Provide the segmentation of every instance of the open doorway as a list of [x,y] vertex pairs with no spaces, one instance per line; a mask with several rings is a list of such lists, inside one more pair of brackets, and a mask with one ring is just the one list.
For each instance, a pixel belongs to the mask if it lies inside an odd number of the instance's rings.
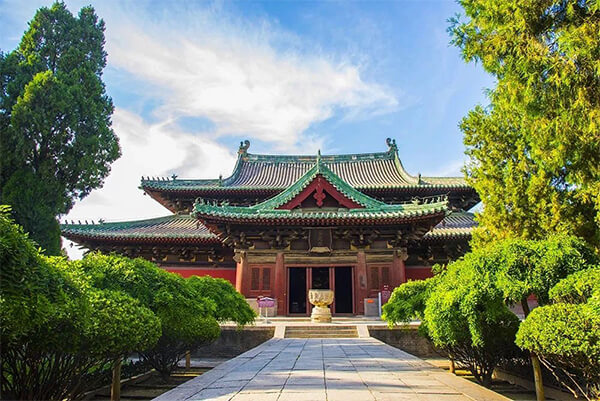
[[307,268],[289,268],[289,281],[288,314],[307,314]]
[[330,280],[330,267],[320,267],[316,268],[311,268],[311,289],[331,289]]
[[334,273],[335,291],[334,295],[335,303],[333,312],[336,314],[353,314],[353,296],[352,273],[352,267],[334,267]]

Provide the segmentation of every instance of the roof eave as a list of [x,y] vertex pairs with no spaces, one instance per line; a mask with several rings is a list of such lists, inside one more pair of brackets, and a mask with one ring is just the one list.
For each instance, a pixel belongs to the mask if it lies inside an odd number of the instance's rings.
[[158,235],[154,236],[140,236],[132,237],[128,236],[96,235],[89,235],[81,233],[71,233],[63,231],[62,236],[74,242],[78,243],[86,241],[95,242],[108,242],[134,244],[168,243],[171,244],[221,244],[221,242],[216,236],[207,238],[199,237],[178,237],[162,236]]
[[231,216],[220,216],[212,214],[199,212],[195,212],[194,215],[208,226],[216,224],[231,223],[241,225],[277,225],[282,224],[304,226],[310,225],[325,226],[356,225],[372,224],[375,225],[390,225],[410,223],[414,222],[432,220],[439,222],[446,216],[447,210],[441,210],[433,213],[411,216],[377,217],[370,217],[348,216],[315,218],[306,216],[291,217],[287,216],[285,218],[273,216],[250,216],[242,218]]

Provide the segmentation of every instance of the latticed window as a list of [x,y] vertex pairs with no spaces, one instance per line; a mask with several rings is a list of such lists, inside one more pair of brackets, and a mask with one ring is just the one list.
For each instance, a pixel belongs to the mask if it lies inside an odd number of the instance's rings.
[[260,268],[252,268],[251,271],[251,290],[260,290]]
[[262,290],[270,290],[270,277],[271,269],[269,268],[263,268],[262,271]]
[[250,289],[253,291],[270,291],[271,287],[271,267],[251,267],[251,276]]
[[385,285],[390,285],[390,268],[386,266],[385,266],[381,268],[381,282],[382,286]]
[[378,291],[382,289],[386,285],[391,285],[391,274],[389,266],[369,266],[369,289],[374,291]]
[[373,289],[379,289],[379,268],[377,267],[370,267],[370,288]]

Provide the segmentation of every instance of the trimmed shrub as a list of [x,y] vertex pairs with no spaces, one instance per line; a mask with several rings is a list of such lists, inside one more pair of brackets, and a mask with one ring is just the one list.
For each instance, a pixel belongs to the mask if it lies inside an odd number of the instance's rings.
[[390,326],[397,323],[408,323],[414,319],[423,320],[424,311],[426,306],[426,302],[430,295],[432,290],[439,281],[439,276],[433,276],[435,277],[424,280],[409,281],[395,288],[388,302],[383,307],[382,314],[382,318],[387,321]]
[[166,381],[186,352],[216,339],[219,335],[220,329],[215,318],[217,305],[208,297],[202,296],[182,277],[159,268],[154,264],[141,258],[131,259],[120,256],[91,253],[78,263],[93,285],[103,289],[123,292],[136,299],[143,305],[151,310],[161,320],[161,336],[153,348],[141,348],[137,350],[144,361],[157,370]]
[[157,341],[161,324],[151,311],[132,298],[122,293],[103,291],[93,287],[69,262],[62,258],[47,258],[40,255],[35,246],[19,226],[15,225],[5,212],[0,214],[0,273],[2,281],[0,288],[0,333],[2,344],[2,366],[1,388],[3,399],[75,399],[94,385],[99,376],[94,373],[110,365],[113,361],[134,350],[151,346]]
[[519,351],[513,343],[518,326],[518,319],[504,304],[501,291],[494,285],[494,276],[485,271],[485,253],[467,254],[463,259],[450,264],[446,270],[438,269],[439,273],[431,279],[406,283],[395,289],[391,298],[384,308],[384,317],[390,324],[409,321],[415,318],[423,320],[419,331],[432,340],[435,346],[446,352],[458,363],[471,371],[478,382],[486,386],[490,386],[493,369],[504,359],[513,357]]
[[600,397],[600,308],[596,307],[600,304],[600,267],[595,267],[572,274],[558,283],[550,292],[550,299],[555,303],[534,309],[521,325],[516,338],[517,345],[538,354],[543,364],[554,374],[556,378],[576,395],[583,395],[589,399]]
[[220,322],[231,321],[236,323],[241,326],[254,322],[256,315],[254,311],[249,305],[243,295],[236,291],[229,281],[221,278],[214,278],[210,276],[192,276],[186,280],[200,296],[211,299],[216,305],[212,316]]
[[503,302],[502,294],[494,284],[493,276],[486,272],[480,270],[483,254],[470,254],[462,260],[452,263],[437,285],[431,292],[424,311],[424,320],[426,324],[426,332],[436,346],[446,351],[457,362],[471,371],[477,381],[487,387],[491,385],[492,374],[494,369],[502,360],[514,357],[518,352],[514,342],[519,323],[518,319]]

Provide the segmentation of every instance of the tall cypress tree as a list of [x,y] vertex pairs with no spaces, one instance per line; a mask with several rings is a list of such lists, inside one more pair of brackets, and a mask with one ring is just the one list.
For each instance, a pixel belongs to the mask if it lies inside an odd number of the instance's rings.
[[110,171],[110,164],[120,156],[119,142],[111,127],[111,117],[114,107],[106,92],[102,77],[107,55],[104,49],[104,22],[99,20],[92,7],[83,7],[76,18],[61,1],[38,10],[16,49],[0,56],[0,162],[0,203],[11,204],[15,218],[50,255],[60,253],[60,232],[56,216],[69,212],[76,199],[82,199],[95,188],[100,187]]
[[466,167],[467,179],[480,195],[485,207],[479,216],[480,227],[475,236],[476,241],[483,242],[501,238],[541,239],[552,233],[559,232],[578,235],[599,251],[600,247],[600,0],[549,0],[531,1],[509,0],[461,0],[467,19],[453,18],[450,29],[454,44],[460,48],[465,60],[480,62],[485,69],[496,78],[497,85],[489,91],[490,106],[474,108],[462,121],[461,126],[470,160]]

